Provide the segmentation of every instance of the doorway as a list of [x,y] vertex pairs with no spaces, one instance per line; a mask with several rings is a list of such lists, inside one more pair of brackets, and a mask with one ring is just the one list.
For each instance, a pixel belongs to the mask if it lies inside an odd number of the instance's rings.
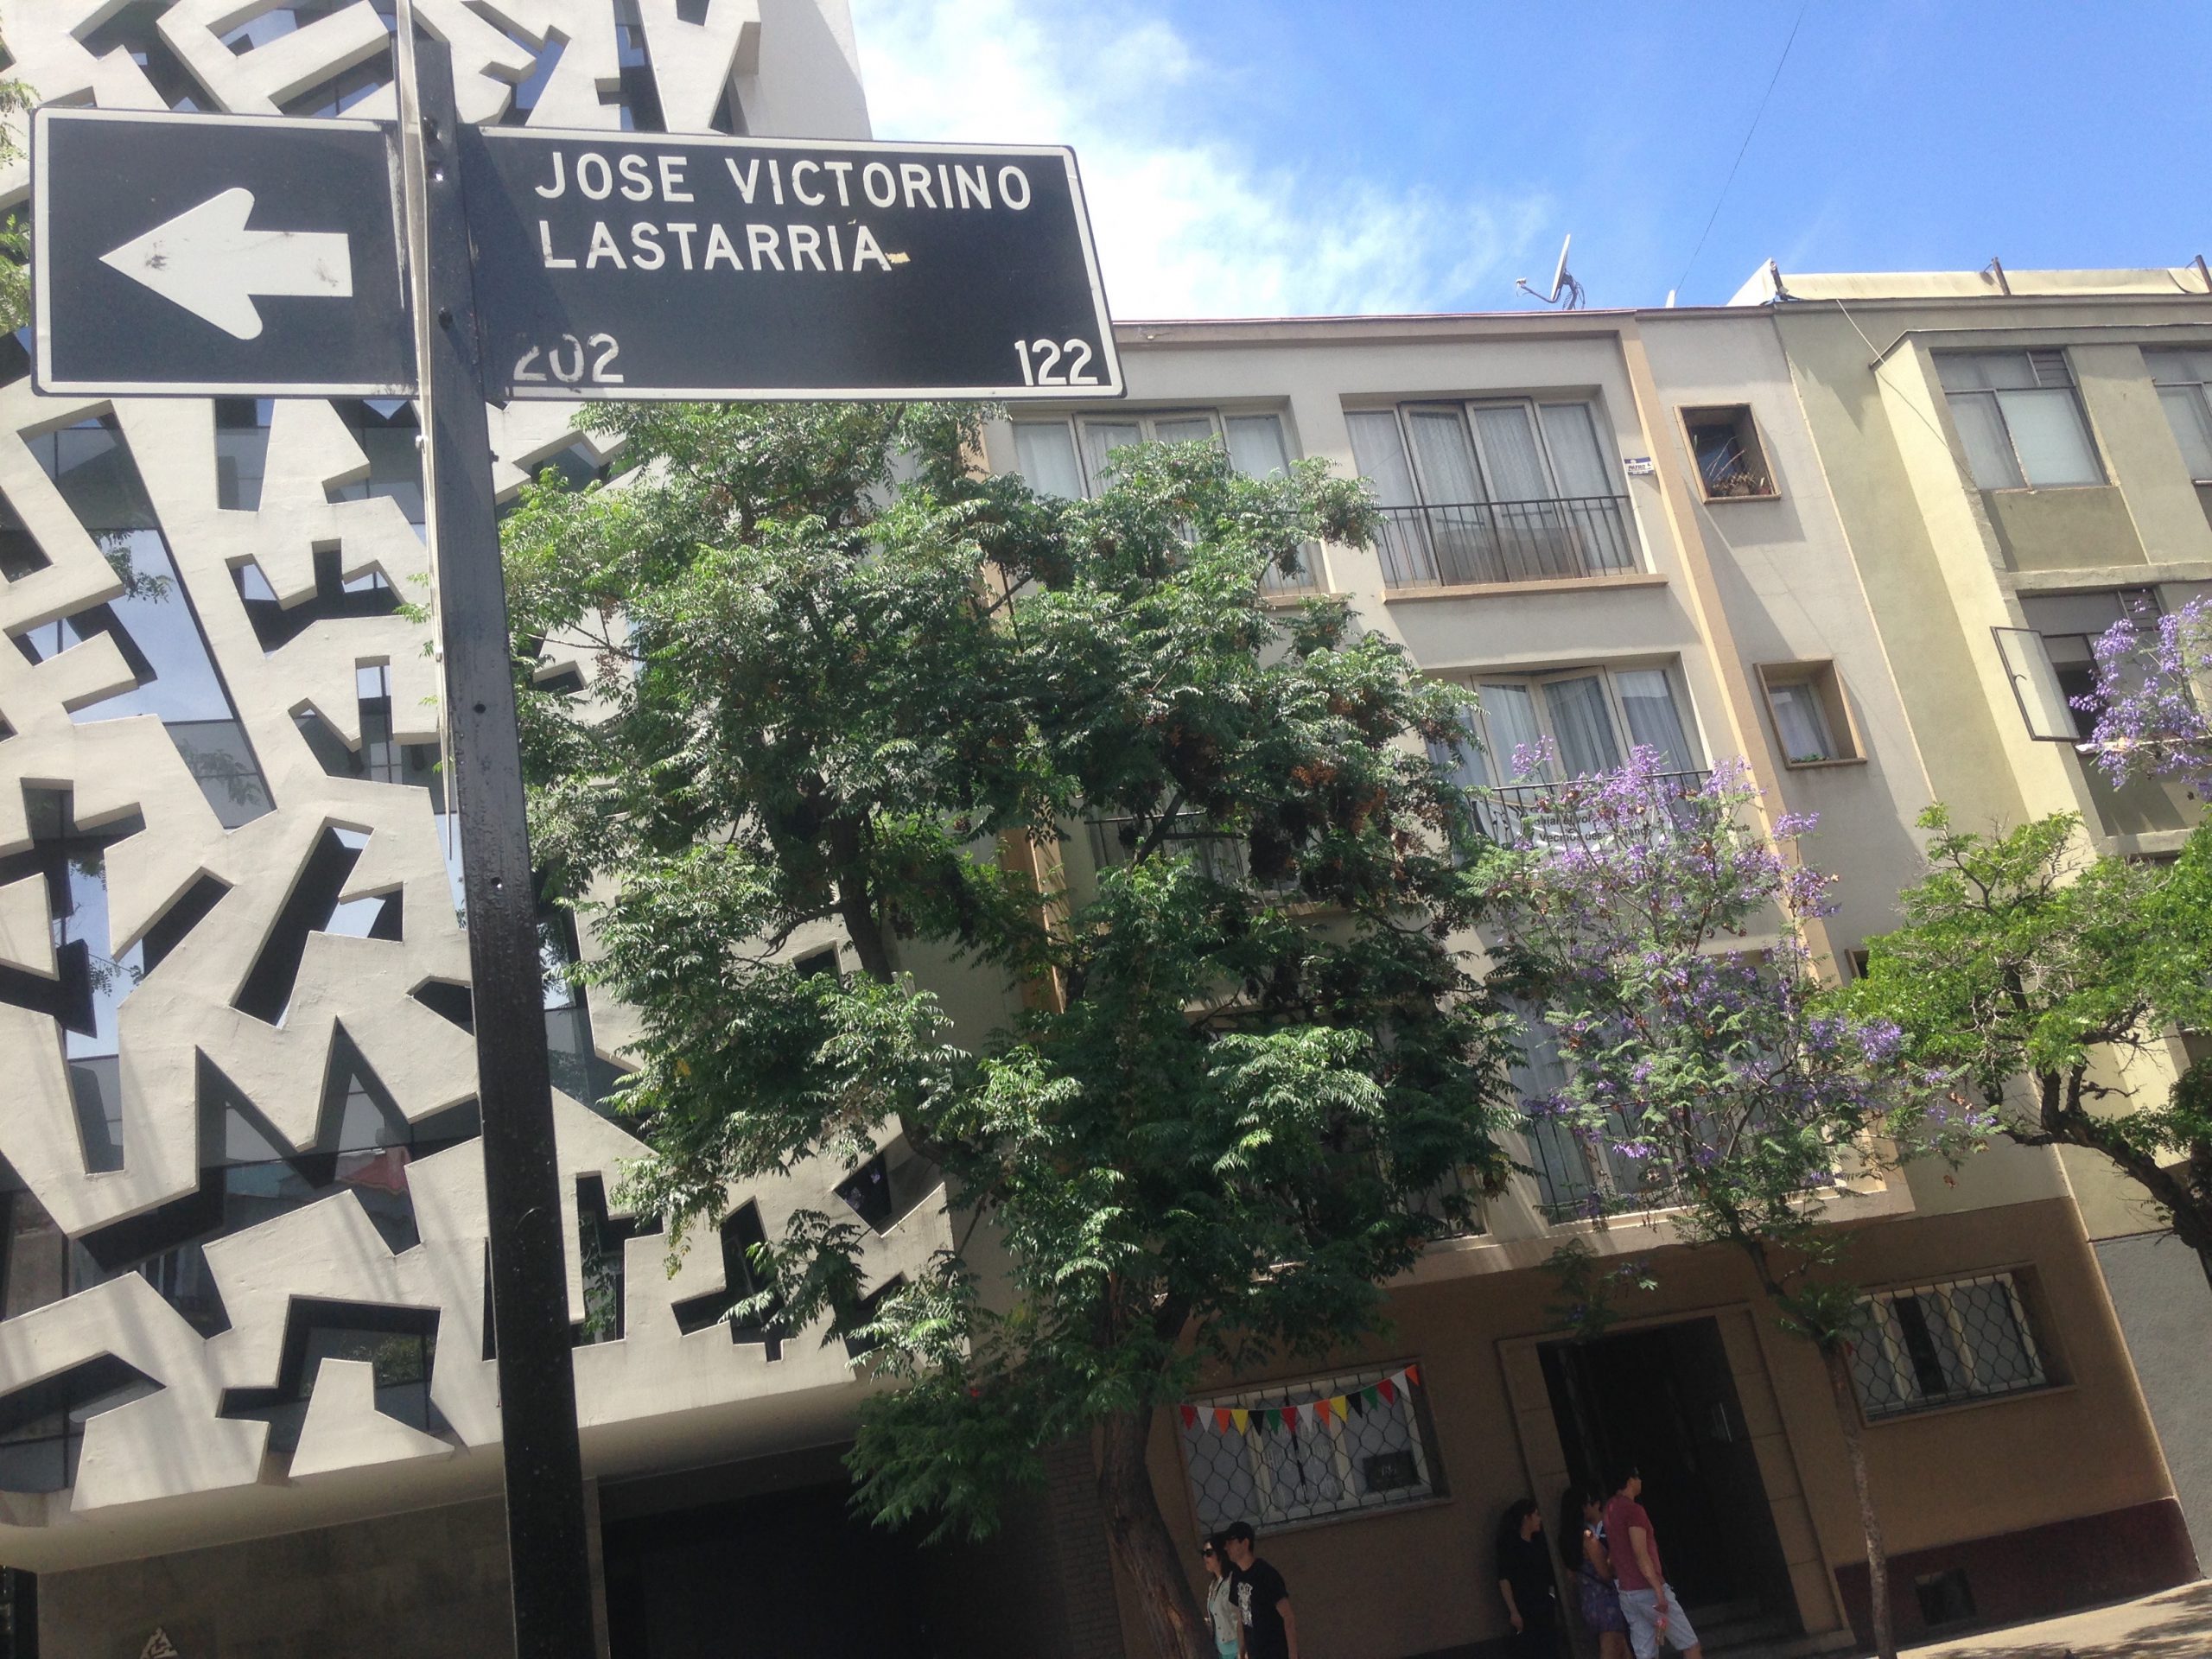
[[1577,1342],[1543,1344],[1538,1352],[1570,1477],[1599,1486],[1622,1462],[1634,1463],[1644,1478],[1643,1502],[1661,1544],[1664,1570],[1686,1607],[1754,1611],[1798,1628],[1796,1596],[1718,1323],[1707,1317]]

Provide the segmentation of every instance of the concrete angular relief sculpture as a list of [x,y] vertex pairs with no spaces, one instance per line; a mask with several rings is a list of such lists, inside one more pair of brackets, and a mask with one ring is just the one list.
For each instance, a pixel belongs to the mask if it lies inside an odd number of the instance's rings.
[[[438,766],[435,670],[410,608],[429,578],[411,408],[402,399],[35,398],[19,354],[0,376],[0,1169],[9,1253],[0,1281],[0,1560],[42,1571],[174,1548],[182,1514],[200,1542],[496,1491],[500,1425],[486,1310],[485,1184],[475,1136],[467,960]],[[698,1414],[700,1455],[767,1416],[834,1422],[854,1389],[846,1352],[813,1332],[739,1331],[700,1313],[730,1297],[741,1249],[694,1249],[671,1277],[657,1224],[609,1206],[637,1141],[588,1103],[620,1062],[628,1016],[565,988],[547,999],[572,1093],[556,1096],[578,1398],[588,1460],[601,1435],[675,1412]],[[750,0],[643,3],[628,26],[604,0],[522,0],[496,26],[459,0],[416,0],[418,16],[452,45],[464,115],[507,124],[744,130],[747,111],[800,105],[808,89],[761,74],[775,51]],[[10,14],[7,47],[39,96],[105,107],[392,118],[387,21],[365,2],[293,25],[289,11],[184,0],[161,11],[61,0]],[[115,250],[110,261],[176,305],[175,327],[253,340],[265,296],[342,292],[359,276],[328,238],[298,237],[237,190]],[[607,459],[550,403],[492,411],[501,490],[548,462],[591,471]],[[844,1171],[824,1169],[730,1195],[731,1228],[778,1233],[793,1210],[830,1208]],[[926,1204],[874,1238],[878,1283],[919,1268],[944,1236],[939,1208]],[[21,200],[29,177],[0,177],[0,200]],[[594,948],[552,930],[551,957]],[[144,1654],[179,1653],[157,1630]]]

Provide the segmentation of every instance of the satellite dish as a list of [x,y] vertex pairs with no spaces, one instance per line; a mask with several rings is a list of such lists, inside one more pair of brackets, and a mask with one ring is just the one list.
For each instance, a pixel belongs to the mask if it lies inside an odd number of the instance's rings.
[[1580,308],[1584,302],[1583,289],[1567,267],[1572,237],[1570,232],[1563,241],[1560,256],[1548,291],[1540,293],[1524,278],[1516,279],[1516,287],[1548,305],[1558,305],[1567,310]]

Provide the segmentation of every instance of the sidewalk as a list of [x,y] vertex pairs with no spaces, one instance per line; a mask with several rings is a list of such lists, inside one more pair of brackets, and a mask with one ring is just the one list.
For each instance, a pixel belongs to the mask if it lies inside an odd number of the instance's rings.
[[1911,1659],[2201,1659],[2212,1654],[2212,1581],[2201,1581],[2154,1596],[2003,1630],[1904,1649]]

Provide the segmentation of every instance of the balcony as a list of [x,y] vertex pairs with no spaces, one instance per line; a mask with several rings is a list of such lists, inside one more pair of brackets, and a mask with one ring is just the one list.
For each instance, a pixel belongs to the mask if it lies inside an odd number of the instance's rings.
[[[1567,786],[1554,782],[1531,781],[1509,785],[1485,786],[1474,791],[1470,808],[1475,826],[1487,839],[1503,845],[1526,842],[1551,842],[1588,838],[1598,832],[1589,814],[1577,807],[1573,792]],[[1702,770],[1680,770],[1649,773],[1648,785],[1652,808],[1680,823],[1676,805],[1698,794],[1710,782],[1711,773]]]
[[1640,573],[1641,563],[1624,495],[1551,499],[1386,507],[1380,510],[1376,542],[1387,588],[1394,590],[1623,576]]

